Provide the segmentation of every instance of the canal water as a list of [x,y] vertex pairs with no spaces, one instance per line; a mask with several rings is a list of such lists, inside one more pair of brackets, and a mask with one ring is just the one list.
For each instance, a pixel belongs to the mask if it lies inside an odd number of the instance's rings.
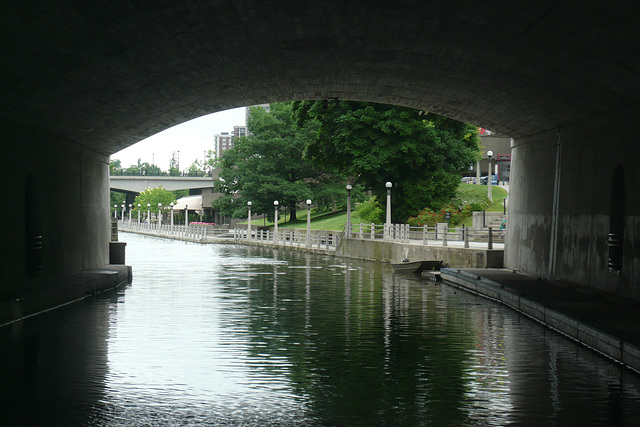
[[76,425],[119,426],[194,425],[300,426],[543,425],[640,425],[640,379],[635,374],[499,305],[448,286],[394,273],[388,265],[273,249],[226,245],[205,245],[123,233],[120,238],[127,242],[127,262],[134,267],[134,283],[125,289],[76,303],[0,328],[1,425]]

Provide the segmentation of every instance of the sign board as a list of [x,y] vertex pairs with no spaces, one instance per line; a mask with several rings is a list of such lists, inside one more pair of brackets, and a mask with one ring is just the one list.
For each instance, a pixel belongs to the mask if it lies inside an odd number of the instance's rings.
[[445,218],[446,220],[450,220],[451,218],[451,212],[445,212]]

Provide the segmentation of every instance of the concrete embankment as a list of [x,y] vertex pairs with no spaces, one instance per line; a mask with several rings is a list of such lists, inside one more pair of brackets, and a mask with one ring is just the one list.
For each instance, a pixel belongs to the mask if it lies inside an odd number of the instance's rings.
[[390,241],[359,239],[343,239],[336,251],[336,256],[361,259],[380,262],[395,263],[407,258],[412,261],[425,260],[433,260],[442,261],[443,265],[460,268],[470,268],[474,267],[487,268],[499,268],[503,266],[503,249],[489,249],[478,247],[467,248],[456,246],[428,245],[419,244],[418,242],[410,243]]
[[540,278],[504,269],[442,269],[441,276],[444,282],[497,301],[602,354],[640,373],[640,324],[638,320],[640,312],[640,302],[625,299],[590,288],[571,283]]
[[110,264],[97,269],[86,271],[74,276],[52,283],[44,281],[41,285],[26,290],[19,295],[10,296],[0,301],[0,326],[52,309],[74,302],[95,294],[119,287],[132,282],[132,270],[130,266]]

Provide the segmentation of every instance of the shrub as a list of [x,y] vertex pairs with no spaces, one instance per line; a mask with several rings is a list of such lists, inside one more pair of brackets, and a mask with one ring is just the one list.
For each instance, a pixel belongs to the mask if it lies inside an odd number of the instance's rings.
[[448,221],[452,224],[457,224],[470,215],[473,210],[471,205],[467,204],[464,208],[460,209],[451,204],[447,204],[437,211],[434,211],[429,208],[422,209],[415,217],[408,218],[407,223],[411,226],[415,226],[420,227],[425,225],[432,227],[439,223],[446,222],[445,216],[447,211],[451,213],[451,219]]
[[369,200],[359,203],[356,207],[354,213],[363,223],[371,223],[380,224],[384,223],[385,219],[385,213],[381,206],[375,197],[371,197]]

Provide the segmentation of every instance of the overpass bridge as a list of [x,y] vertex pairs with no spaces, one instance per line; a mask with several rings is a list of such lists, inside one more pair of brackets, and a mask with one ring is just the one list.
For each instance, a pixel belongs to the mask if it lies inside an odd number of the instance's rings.
[[214,178],[210,177],[184,177],[162,176],[112,176],[109,177],[109,185],[111,190],[138,193],[143,191],[148,188],[153,188],[161,186],[165,189],[171,191],[180,190],[203,189],[212,189],[214,185]]
[[633,2],[568,2],[438,1],[372,2],[368,1],[222,2],[209,0],[159,1],[146,3],[95,1],[89,6],[74,1],[38,2],[27,0],[3,4],[1,32],[0,133],[5,157],[14,160],[2,171],[13,180],[5,197],[18,205],[4,211],[8,226],[2,244],[4,281],[0,291],[3,299],[34,294],[109,263],[109,156],[155,133],[204,114],[264,102],[312,99],[373,101],[419,108],[474,124],[512,137],[509,226],[505,248],[505,266],[534,275],[579,283],[628,298],[640,299],[640,174],[635,173],[640,153],[635,123],[640,112],[640,32]]

